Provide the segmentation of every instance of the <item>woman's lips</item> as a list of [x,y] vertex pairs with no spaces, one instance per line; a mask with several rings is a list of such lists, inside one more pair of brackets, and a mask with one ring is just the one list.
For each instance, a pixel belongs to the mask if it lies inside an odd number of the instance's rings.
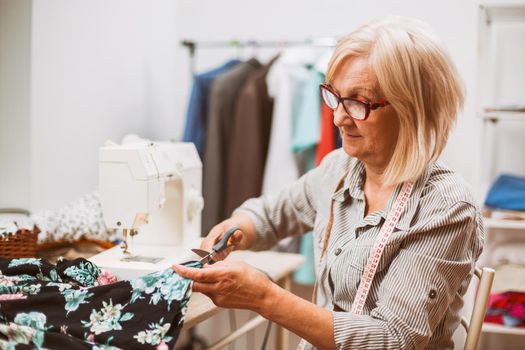
[[357,134],[348,133],[346,132],[342,132],[342,136],[345,138],[353,139],[358,138],[362,137],[361,136]]

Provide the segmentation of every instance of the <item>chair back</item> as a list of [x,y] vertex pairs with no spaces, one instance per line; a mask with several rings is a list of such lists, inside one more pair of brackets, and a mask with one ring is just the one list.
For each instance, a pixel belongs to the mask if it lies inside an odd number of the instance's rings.
[[465,329],[467,334],[464,349],[467,350],[476,350],[482,329],[484,317],[486,312],[488,300],[491,290],[493,281],[495,274],[495,270],[491,268],[485,267],[481,269],[476,266],[474,274],[479,279],[479,283],[475,299],[472,313],[469,321],[464,317],[461,318],[461,324]]

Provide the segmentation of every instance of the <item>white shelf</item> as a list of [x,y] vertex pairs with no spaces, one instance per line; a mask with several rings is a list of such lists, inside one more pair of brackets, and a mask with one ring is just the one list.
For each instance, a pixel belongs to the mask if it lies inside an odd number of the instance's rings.
[[509,327],[502,325],[492,323],[488,323],[486,322],[484,323],[483,324],[482,331],[485,333],[493,333],[502,334],[519,335],[524,336],[525,334],[525,328],[513,327]]
[[522,2],[518,1],[511,1],[510,3],[504,4],[497,2],[486,2],[480,5],[481,9],[485,11],[485,18],[488,24],[489,23],[497,21],[497,22],[522,21],[525,17],[525,6]]
[[510,220],[500,219],[484,218],[484,221],[486,228],[493,229],[506,229],[525,230],[525,220],[519,221],[521,220]]
[[504,121],[521,121],[525,122],[525,112],[500,111],[492,111],[490,112],[485,112],[481,113],[481,118],[487,121],[491,120]]

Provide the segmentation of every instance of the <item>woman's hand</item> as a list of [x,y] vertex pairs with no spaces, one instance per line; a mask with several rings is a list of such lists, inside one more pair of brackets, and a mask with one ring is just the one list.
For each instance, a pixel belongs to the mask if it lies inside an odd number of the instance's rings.
[[224,260],[232,250],[249,249],[255,238],[255,229],[250,219],[244,215],[236,215],[223,221],[212,228],[207,236],[203,240],[201,243],[200,248],[209,252],[211,252],[212,248],[222,237],[225,232],[232,227],[236,226],[240,228],[240,230],[235,232],[230,238],[228,242],[228,248],[221,252],[214,255],[214,260],[217,261]]
[[219,262],[213,265],[208,265],[201,269],[178,265],[172,265],[173,270],[180,275],[193,280],[192,290],[207,295],[217,306],[225,308],[246,309],[256,312],[265,318],[273,321],[312,343],[318,349],[336,349],[334,338],[334,327],[332,311],[317,306],[281,288],[270,280],[265,274],[244,262],[227,260]]
[[188,267],[181,265],[173,265],[173,270],[180,275],[193,280],[192,290],[195,292],[200,292],[208,296],[217,306],[227,308],[248,309],[259,313],[264,307],[268,306],[272,289],[274,285],[264,273],[241,261],[221,261],[213,265],[208,265],[201,269]]

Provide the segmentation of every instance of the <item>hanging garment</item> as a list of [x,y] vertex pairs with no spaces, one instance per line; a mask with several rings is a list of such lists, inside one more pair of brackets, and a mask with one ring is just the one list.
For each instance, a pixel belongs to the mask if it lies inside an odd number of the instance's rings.
[[204,154],[203,194],[204,198],[203,221],[203,235],[207,234],[211,228],[222,220],[226,218],[225,202],[227,173],[228,175],[227,160],[230,149],[231,128],[235,105],[238,99],[240,90],[246,81],[261,65],[255,58],[248,61],[241,63],[227,72],[217,77],[212,85],[210,97],[208,120],[208,130],[206,136],[206,144]]
[[324,75],[318,71],[314,67],[308,68],[308,75],[307,79],[295,82],[294,95],[292,111],[292,151],[297,156],[302,156],[301,162],[298,164],[300,176],[315,167],[315,157],[320,131],[320,122],[321,100],[319,85],[324,82]]
[[[306,50],[299,48],[293,48],[283,52],[270,69],[267,76],[268,93],[274,99],[274,103],[269,143],[263,178],[262,194],[275,194],[299,177],[299,170],[295,154],[293,152],[292,140],[293,126],[293,109],[297,104],[294,99],[298,96],[295,89],[309,78],[307,64],[311,64],[314,59],[314,53],[310,50]],[[276,251],[298,253],[300,237],[290,237],[281,241],[272,249]]]
[[299,176],[299,172],[293,152],[292,141],[292,114],[294,97],[294,89],[300,81],[304,81],[308,79],[309,75],[305,64],[312,60],[302,56],[300,52],[289,49],[282,54],[270,69],[267,76],[268,93],[274,100],[274,105],[268,152],[264,172],[262,194],[269,194],[276,193],[290,183],[296,180]]
[[335,136],[336,132],[334,129],[333,118],[333,114],[331,109],[323,102],[321,105],[321,120],[320,133],[317,151],[316,156],[316,164],[319,165],[324,157],[336,148],[336,138]]
[[[85,259],[77,259],[72,261],[60,260],[55,266],[42,259],[26,258],[8,260],[0,259],[0,348],[5,349],[172,349],[181,330],[191,291],[191,281],[181,277],[169,269],[157,272],[128,281],[117,281],[114,277],[107,273],[103,273],[96,265]],[[187,263],[194,267],[201,267],[199,262]]]
[[239,60],[230,60],[221,66],[210,71],[193,76],[193,83],[186,118],[186,123],[182,141],[194,143],[201,158],[203,158],[208,117],[207,117],[211,85],[216,77],[232,68],[240,62]]
[[335,145],[336,149],[341,148],[342,146],[342,139],[340,130],[334,125]]
[[227,188],[226,199],[226,216],[228,216],[247,199],[257,197],[261,194],[263,176],[267,153],[272,119],[273,101],[269,95],[266,83],[266,77],[270,68],[277,58],[276,57],[249,77],[239,94],[236,104],[231,127],[230,149],[227,162],[227,168],[235,170],[228,171],[226,184]]
[[[318,145],[316,152],[316,161],[315,159],[316,166],[320,164],[322,160],[328,153],[341,146],[341,144],[337,145],[338,139],[338,130],[333,123],[333,112],[325,103],[321,103],[320,131]],[[330,61],[333,54],[333,49],[323,54],[316,63],[316,69],[325,76],[326,74]]]
[[[316,151],[320,130],[321,99],[319,85],[324,82],[324,75],[315,66],[309,67],[309,77],[306,81],[296,82],[294,105],[292,111],[292,119],[293,123],[292,132],[292,149],[295,155],[299,170],[299,175],[302,175],[315,167]],[[299,253],[306,257],[305,264],[295,271],[293,277],[295,282],[303,284],[314,284],[316,279],[314,264],[313,239],[311,233],[307,233],[299,237]]]
[[[310,72],[313,65],[317,66],[316,62],[323,53],[312,49],[312,48],[291,48],[283,52],[268,74],[267,81],[270,96],[274,97],[274,107],[269,147],[264,176],[262,194],[267,195],[277,193],[298,178],[308,167],[309,159],[313,159],[314,148],[308,148],[307,152],[294,153],[294,115],[305,101],[302,97],[302,87],[311,79]],[[274,250],[298,253],[300,242],[300,237],[289,237],[278,243]],[[304,146],[303,142],[310,143],[316,143],[319,131],[315,131],[315,139],[311,141],[310,133],[303,139],[299,132],[295,132],[297,145]]]

